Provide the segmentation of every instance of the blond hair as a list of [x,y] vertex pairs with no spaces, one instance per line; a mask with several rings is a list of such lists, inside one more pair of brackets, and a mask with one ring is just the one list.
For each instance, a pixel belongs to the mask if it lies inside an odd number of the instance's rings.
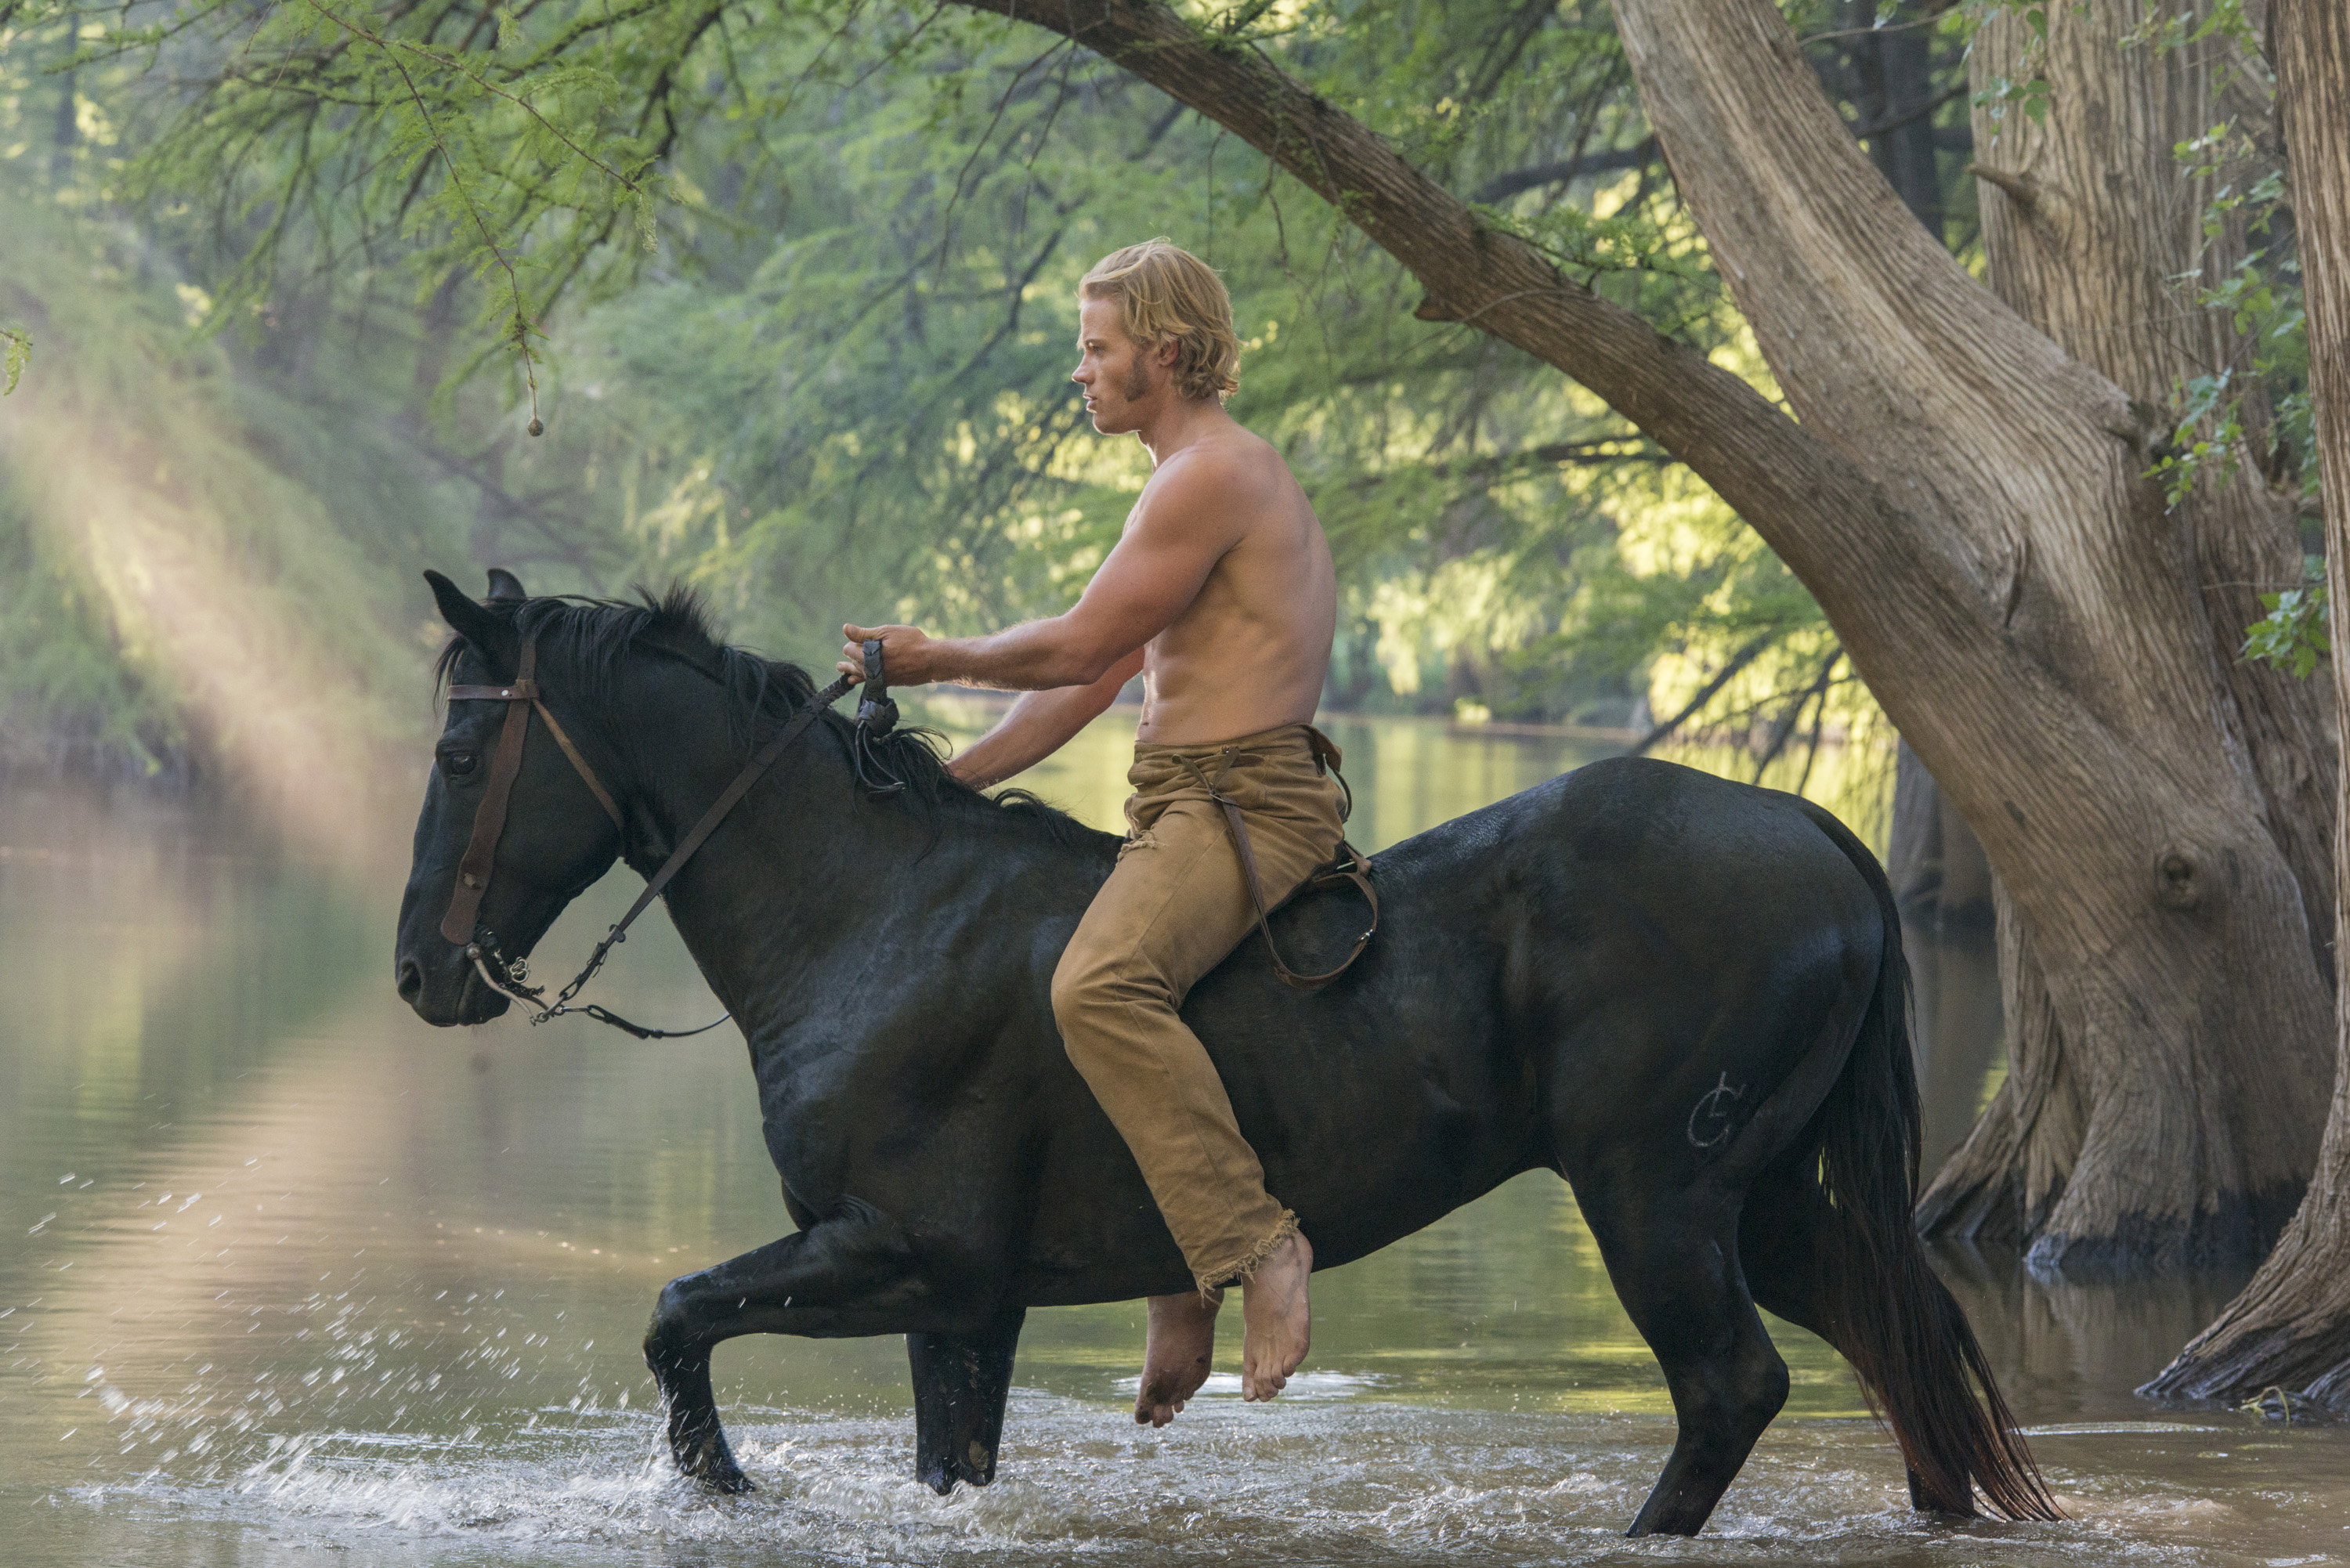
[[1149,349],[1172,337],[1179,347],[1173,374],[1180,394],[1193,400],[1227,397],[1237,389],[1236,368],[1240,351],[1228,293],[1216,273],[1161,235],[1116,251],[1097,263],[1079,282],[1080,297],[1118,300],[1122,329],[1130,339]]

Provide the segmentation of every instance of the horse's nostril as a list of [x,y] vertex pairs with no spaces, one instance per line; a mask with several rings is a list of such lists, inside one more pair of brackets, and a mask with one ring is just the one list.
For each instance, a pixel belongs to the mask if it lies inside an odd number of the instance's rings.
[[422,993],[424,979],[421,964],[412,957],[400,960],[397,970],[397,991],[403,1001],[412,1006],[417,1002]]

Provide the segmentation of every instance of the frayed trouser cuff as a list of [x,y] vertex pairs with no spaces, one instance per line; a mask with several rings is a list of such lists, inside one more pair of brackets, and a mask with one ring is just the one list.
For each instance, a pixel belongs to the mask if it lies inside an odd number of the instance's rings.
[[1295,1211],[1284,1209],[1272,1232],[1254,1246],[1240,1260],[1212,1270],[1195,1271],[1195,1279],[1200,1294],[1204,1301],[1233,1280],[1248,1282],[1261,1264],[1299,1231]]

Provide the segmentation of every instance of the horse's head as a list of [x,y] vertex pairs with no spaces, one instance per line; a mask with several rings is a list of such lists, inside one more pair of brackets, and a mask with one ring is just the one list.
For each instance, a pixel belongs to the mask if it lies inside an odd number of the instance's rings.
[[[411,869],[400,916],[396,958],[398,992],[425,1020],[438,1025],[483,1023],[505,1012],[510,1001],[486,984],[466,950],[476,940],[513,960],[526,955],[565,907],[602,876],[622,847],[619,830],[529,701],[466,696],[468,688],[529,693],[522,686],[527,596],[512,574],[493,570],[488,600],[475,603],[439,573],[426,573],[443,617],[457,635],[447,667],[452,693],[416,829]],[[586,728],[577,705],[557,689],[539,691],[539,701],[569,721],[566,730],[577,738]],[[468,848],[478,841],[485,846],[473,855],[479,875],[467,876]],[[501,763],[502,742],[519,755]]]

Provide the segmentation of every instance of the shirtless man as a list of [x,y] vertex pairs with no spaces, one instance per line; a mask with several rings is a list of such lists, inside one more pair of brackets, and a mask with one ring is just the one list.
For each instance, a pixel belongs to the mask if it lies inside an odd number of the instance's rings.
[[1277,452],[1224,412],[1239,353],[1227,294],[1211,270],[1162,238],[1105,257],[1080,284],[1080,360],[1073,375],[1098,432],[1138,434],[1154,469],[1115,546],[1071,611],[979,639],[933,639],[911,626],[846,627],[842,671],[862,675],[861,640],[879,638],[892,686],[946,681],[1023,692],[1000,723],[951,764],[963,782],[984,788],[1032,767],[1102,713],[1136,672],[1145,679],[1126,845],[1055,971],[1052,1002],[1068,1054],[1129,1146],[1196,1279],[1198,1291],[1153,1297],[1136,1419],[1163,1428],[1207,1378],[1222,1284],[1243,1280],[1243,1398],[1272,1399],[1307,1353],[1312,1246],[1270,1194],[1208,1054],[1176,1014],[1188,990],[1252,930],[1253,905],[1212,788],[1242,805],[1267,903],[1282,900],[1334,856],[1342,836],[1337,798],[1310,726],[1324,684],[1335,630],[1336,588],[1330,552],[1315,512]]

